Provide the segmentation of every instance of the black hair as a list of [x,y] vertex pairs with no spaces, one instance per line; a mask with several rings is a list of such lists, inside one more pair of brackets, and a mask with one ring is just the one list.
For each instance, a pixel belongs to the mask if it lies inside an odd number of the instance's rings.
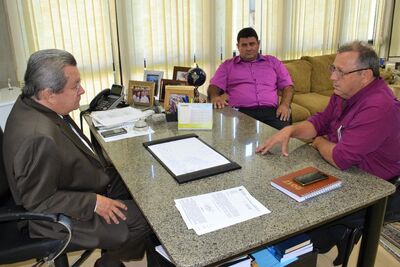
[[237,43],[239,43],[240,38],[247,38],[254,37],[259,41],[257,33],[253,28],[249,27],[248,27],[240,30],[237,36]]

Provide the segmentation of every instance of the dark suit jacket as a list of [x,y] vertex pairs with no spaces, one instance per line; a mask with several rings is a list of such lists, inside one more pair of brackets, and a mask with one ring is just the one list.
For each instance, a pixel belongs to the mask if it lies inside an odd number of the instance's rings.
[[[63,213],[73,218],[73,234],[72,243],[85,248],[110,247],[121,242],[120,238],[126,238],[128,231],[123,224],[115,225],[109,225],[98,215],[94,212],[96,201],[96,194],[101,194],[105,192],[110,179],[97,155],[92,152],[62,119],[58,114],[29,98],[19,96],[8,118],[4,135],[4,143],[3,152],[6,171],[12,193],[17,203],[23,205],[27,210],[52,213]],[[65,234],[60,226],[47,223],[30,223],[30,233],[32,237],[49,237],[60,238]]]

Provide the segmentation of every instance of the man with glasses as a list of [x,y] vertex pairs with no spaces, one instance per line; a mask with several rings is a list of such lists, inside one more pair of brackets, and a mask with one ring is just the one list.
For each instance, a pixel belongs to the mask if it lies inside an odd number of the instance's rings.
[[[340,47],[333,64],[330,69],[334,89],[334,93],[331,97],[328,105],[324,111],[316,114],[306,121],[285,128],[266,140],[256,151],[265,154],[278,143],[281,147],[283,155],[288,156],[288,142],[291,137],[306,139],[313,139],[312,146],[317,149],[323,158],[332,165],[342,170],[355,166],[382,179],[391,181],[400,174],[400,102],[396,98],[391,90],[379,76],[379,59],[375,51],[366,44],[356,41]],[[389,200],[385,219],[400,214],[400,205],[396,204],[399,197],[396,192]],[[357,220],[363,220],[363,211],[358,214],[341,220],[346,225],[358,225]],[[326,233],[319,233],[323,237],[327,237]]]
[[331,67],[331,80],[333,81],[334,93],[331,98],[328,105],[324,111],[316,114],[306,121],[285,128],[265,141],[256,151],[264,154],[276,144],[281,145],[283,155],[288,156],[288,142],[290,137],[306,139],[314,138],[312,146],[318,150],[323,158],[334,166],[343,170],[355,165],[365,171],[386,180],[400,175],[400,105],[391,90],[379,76],[379,58],[371,48],[361,42],[354,42],[340,47],[334,63]]

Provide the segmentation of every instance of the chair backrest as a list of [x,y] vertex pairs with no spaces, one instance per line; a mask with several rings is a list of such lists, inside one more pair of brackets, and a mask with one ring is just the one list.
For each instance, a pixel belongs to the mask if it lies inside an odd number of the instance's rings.
[[6,176],[5,169],[3,161],[3,131],[0,126],[0,203],[5,203],[5,200],[8,200],[11,196],[8,181]]

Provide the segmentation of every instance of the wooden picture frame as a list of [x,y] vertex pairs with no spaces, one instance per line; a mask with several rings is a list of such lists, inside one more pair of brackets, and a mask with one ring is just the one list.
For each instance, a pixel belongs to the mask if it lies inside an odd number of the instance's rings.
[[159,101],[164,101],[165,95],[165,87],[168,85],[187,85],[186,81],[182,81],[167,79],[162,79],[161,82],[161,90],[159,96]]
[[129,81],[128,92],[127,96],[128,94],[127,100],[129,105],[137,105],[150,107],[153,106],[154,102],[154,92],[155,84],[154,82],[150,82],[140,81],[131,80]]
[[176,80],[183,81],[187,82],[187,72],[191,69],[190,67],[174,66],[173,73],[173,80]]
[[162,71],[145,70],[144,73],[144,81],[149,82],[153,82],[155,83],[154,92],[154,96],[158,99],[159,97],[160,87],[164,72]]
[[[176,112],[176,104],[180,102],[189,102],[193,101],[194,95],[194,87],[192,86],[176,85],[168,85],[165,87],[165,91],[164,108],[166,112],[168,112],[172,113]],[[171,108],[171,101],[175,102],[175,106]]]

